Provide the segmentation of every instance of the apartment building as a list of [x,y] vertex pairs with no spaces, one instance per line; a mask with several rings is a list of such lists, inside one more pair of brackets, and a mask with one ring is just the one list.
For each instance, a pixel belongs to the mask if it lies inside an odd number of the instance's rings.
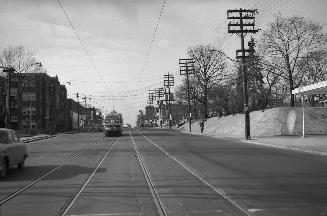
[[67,126],[65,122],[66,115],[66,107],[67,91],[65,86],[61,85],[57,77],[51,77],[44,73],[24,73],[22,74],[16,73],[11,74],[10,91],[11,118],[10,127],[15,130],[22,130],[31,133],[38,133],[42,132],[47,133],[54,133],[62,130],[66,130]]
[[6,125],[6,93],[6,87],[5,89],[6,83],[6,78],[0,76],[0,128],[4,128]]

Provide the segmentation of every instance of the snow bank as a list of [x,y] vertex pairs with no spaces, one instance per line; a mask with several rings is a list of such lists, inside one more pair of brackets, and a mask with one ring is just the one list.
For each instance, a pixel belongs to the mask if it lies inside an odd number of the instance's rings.
[[[264,136],[287,135],[302,135],[302,107],[280,107],[278,108],[274,108],[262,111],[255,111],[250,113],[250,120],[251,136]],[[209,135],[218,136],[228,136],[239,137],[244,136],[244,114],[238,114],[234,115],[226,116],[220,118],[218,117],[209,118],[205,123],[205,128],[204,133]],[[313,108],[305,108],[305,134],[327,134],[327,109],[322,107],[320,108],[317,107]],[[192,132],[200,133],[199,121],[192,124]],[[185,123],[181,128],[182,131],[189,132],[189,124]]]

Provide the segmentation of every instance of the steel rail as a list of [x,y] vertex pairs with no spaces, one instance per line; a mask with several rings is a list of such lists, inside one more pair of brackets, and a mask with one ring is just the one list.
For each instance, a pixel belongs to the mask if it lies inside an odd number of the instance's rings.
[[[44,174],[35,180],[31,182],[25,186],[19,189],[8,196],[0,200],[0,207],[6,203],[7,202],[19,195],[23,192],[31,187],[43,179],[59,169],[66,164],[70,162],[76,158],[77,157],[81,155],[85,152],[87,151],[95,145],[96,145],[104,139],[102,138],[101,138],[87,147],[88,148],[83,149],[73,156],[66,160],[62,163],[57,166]],[[1,212],[0,214],[1,216]]]
[[167,156],[173,160],[198,179],[210,188],[236,208],[242,213],[247,216],[252,216],[249,212],[233,200],[232,199],[231,197],[227,196],[224,192],[219,190],[194,171],[189,168],[166,151],[161,147],[157,145],[154,141],[151,140],[146,136],[139,131],[140,130],[134,129],[149,142],[155,146]]
[[146,168],[144,163],[140,152],[134,140],[130,130],[129,131],[130,137],[139,162],[148,185],[153,199],[158,211],[159,216],[167,216],[167,214],[161,201],[158,194],[155,189],[155,187],[153,183],[150,175]]
[[64,216],[66,215],[73,205],[77,199],[83,191],[101,165],[111,151],[113,147],[117,142],[118,138],[114,139],[116,140],[113,140],[110,146],[104,155],[99,161],[93,171],[84,183],[78,190],[65,205],[61,209],[57,215]]

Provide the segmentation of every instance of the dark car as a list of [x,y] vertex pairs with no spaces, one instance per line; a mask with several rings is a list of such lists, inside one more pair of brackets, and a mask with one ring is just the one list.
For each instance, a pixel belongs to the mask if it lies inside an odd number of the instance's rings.
[[14,130],[12,130],[4,128],[0,128],[0,178],[4,178],[6,175],[9,168],[14,166],[17,165],[18,169],[23,169],[25,164],[25,161],[28,155],[27,153],[27,149],[26,144],[22,143]]

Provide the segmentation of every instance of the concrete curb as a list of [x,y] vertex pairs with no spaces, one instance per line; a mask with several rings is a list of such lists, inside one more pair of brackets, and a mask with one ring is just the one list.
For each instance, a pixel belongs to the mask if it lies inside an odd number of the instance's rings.
[[278,149],[289,150],[304,153],[315,154],[313,155],[327,156],[327,152],[322,152],[315,150],[305,149],[297,147],[285,146],[267,143],[259,142],[251,140],[242,140],[238,138],[233,137],[229,137],[223,136],[222,137],[216,136],[212,136],[208,134],[203,133],[203,134],[194,132],[182,131],[181,131],[182,133],[189,134],[206,136],[221,139],[233,140],[235,141],[247,144],[251,144],[265,146]]
[[46,135],[45,136],[35,137],[25,137],[21,138],[21,141],[24,143],[28,143],[37,141],[45,139],[48,139],[53,137],[55,136]]
[[[264,146],[270,147],[278,149],[290,150],[299,152],[313,154],[323,156],[327,156],[327,153],[325,152],[321,152],[313,150],[305,149],[296,147],[284,146],[277,145],[266,143],[258,142],[250,140],[246,141],[247,140],[238,140],[240,142],[248,144],[252,144]],[[238,139],[234,139],[236,140]]]

